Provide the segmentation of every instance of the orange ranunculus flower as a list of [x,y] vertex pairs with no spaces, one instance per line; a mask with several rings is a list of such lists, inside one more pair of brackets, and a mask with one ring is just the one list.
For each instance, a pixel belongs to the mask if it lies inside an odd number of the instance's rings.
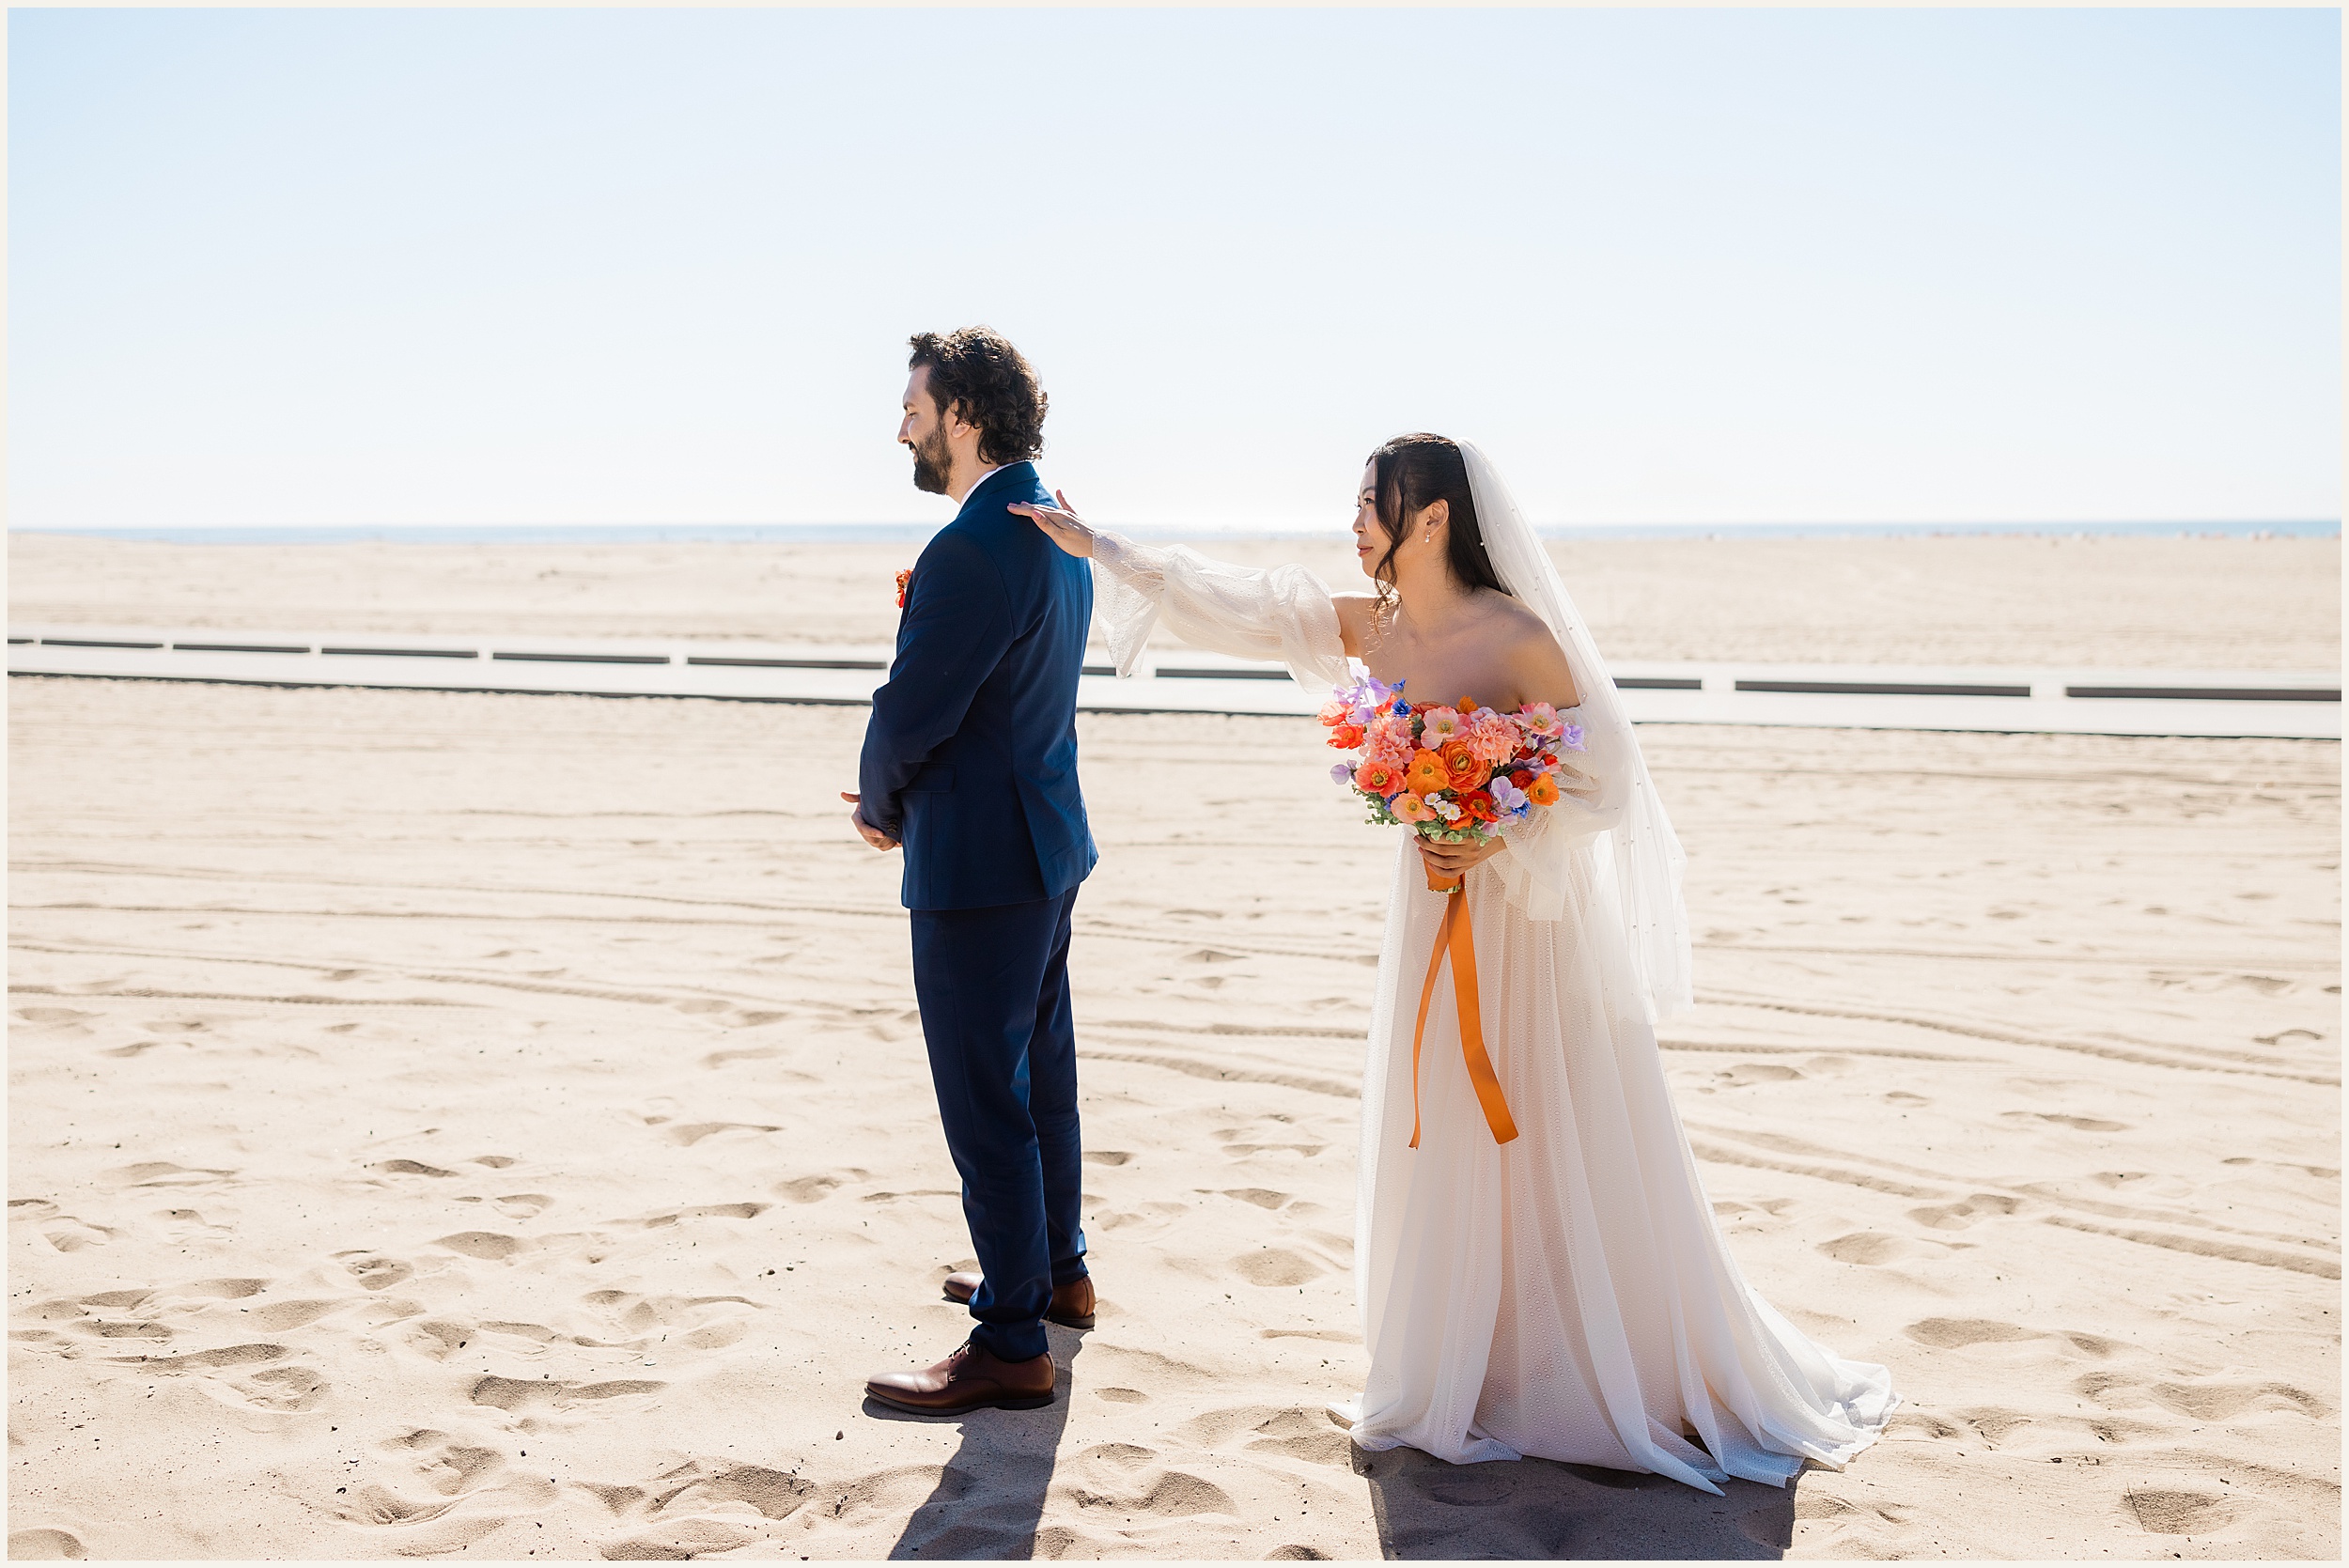
[[1535,778],[1531,784],[1525,787],[1526,797],[1534,804],[1544,806],[1554,804],[1560,799],[1560,792],[1553,774],[1544,773]]
[[1407,788],[1414,794],[1423,796],[1451,788],[1451,770],[1438,753],[1423,750],[1414,753],[1406,769],[1405,781]]
[[1446,744],[1438,754],[1447,771],[1449,786],[1456,791],[1472,789],[1484,784],[1490,775],[1490,766],[1478,757],[1467,741],[1455,740]]
[[1361,745],[1364,736],[1363,726],[1348,722],[1330,726],[1327,743],[1334,749],[1350,750]]

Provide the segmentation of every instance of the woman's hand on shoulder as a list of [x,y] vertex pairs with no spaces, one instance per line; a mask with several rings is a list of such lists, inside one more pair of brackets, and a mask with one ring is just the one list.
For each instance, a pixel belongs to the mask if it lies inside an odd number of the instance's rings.
[[1069,506],[1065,492],[1055,490],[1058,506],[1044,506],[1022,503],[1012,503],[1005,508],[1010,512],[1030,518],[1066,554],[1088,559],[1094,552],[1094,532]]

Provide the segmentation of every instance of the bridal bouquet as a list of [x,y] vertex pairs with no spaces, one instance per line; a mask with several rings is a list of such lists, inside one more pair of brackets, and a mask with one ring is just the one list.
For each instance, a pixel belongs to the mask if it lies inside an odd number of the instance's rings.
[[1400,682],[1391,688],[1366,674],[1351,686],[1339,688],[1318,714],[1331,748],[1361,753],[1358,761],[1334,765],[1330,777],[1365,800],[1373,824],[1409,826],[1422,836],[1439,843],[1481,845],[1560,798],[1555,776],[1563,751],[1583,751],[1583,731],[1547,704],[1531,704],[1509,715],[1463,698],[1454,706],[1406,701]]

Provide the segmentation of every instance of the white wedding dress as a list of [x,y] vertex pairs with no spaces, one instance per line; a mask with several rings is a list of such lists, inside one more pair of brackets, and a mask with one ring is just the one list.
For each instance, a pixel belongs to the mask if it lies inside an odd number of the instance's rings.
[[[1897,1400],[1883,1367],[1841,1359],[1801,1333],[1747,1284],[1719,1233],[1662,1071],[1653,1022],[1688,1000],[1688,932],[1678,894],[1679,851],[1605,670],[1537,540],[1481,453],[1465,443],[1487,549],[1510,591],[1543,613],[1569,654],[1588,747],[1563,799],[1508,833],[1505,849],[1466,875],[1484,1035],[1519,1137],[1497,1145],[1463,1063],[1450,974],[1437,984],[1422,1053],[1418,1148],[1413,1148],[1412,1033],[1446,895],[1430,891],[1408,835],[1398,839],[1363,1083],[1355,1273],[1371,1370],[1360,1399],[1334,1408],[1364,1449],[1411,1447],[1456,1464],[1530,1456],[1665,1475],[1710,1492],[1730,1476],[1782,1486],[1809,1459],[1838,1467],[1878,1436]],[[1257,571],[1096,534],[1097,602],[1121,674],[1129,673],[1154,623],[1211,651],[1283,661],[1312,691],[1350,679],[1328,588],[1298,566]]]

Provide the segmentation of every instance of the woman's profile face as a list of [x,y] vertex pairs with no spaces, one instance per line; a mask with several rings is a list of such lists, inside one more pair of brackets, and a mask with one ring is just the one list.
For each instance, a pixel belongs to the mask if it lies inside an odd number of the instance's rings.
[[1377,564],[1384,554],[1389,542],[1384,526],[1377,514],[1377,466],[1375,459],[1367,462],[1358,486],[1357,509],[1352,526],[1360,566],[1365,576],[1375,577]]

